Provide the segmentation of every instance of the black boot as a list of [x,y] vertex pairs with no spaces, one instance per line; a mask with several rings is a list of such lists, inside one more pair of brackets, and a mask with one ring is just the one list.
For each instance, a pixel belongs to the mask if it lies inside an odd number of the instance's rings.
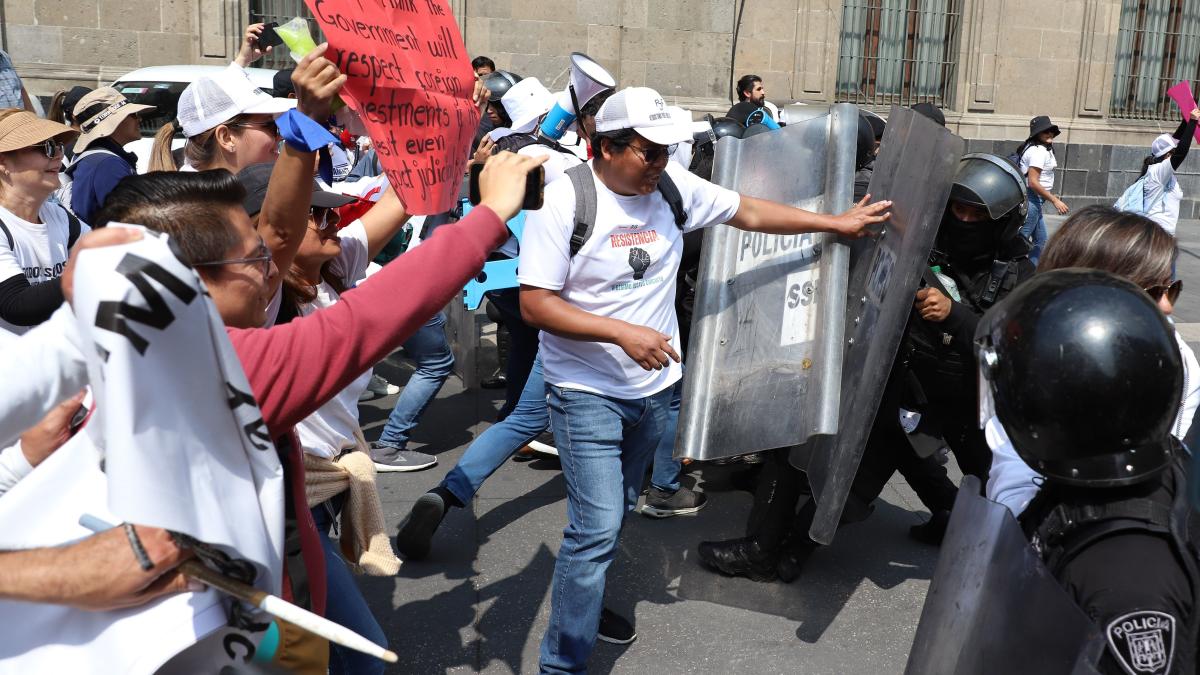
[[910,527],[909,536],[919,542],[934,545],[940,545],[944,537],[950,518],[951,512],[947,510],[938,510],[932,514],[930,520],[924,523]]
[[747,537],[718,542],[700,542],[698,549],[699,558],[706,566],[725,575],[745,577],[755,581],[768,582],[776,579],[776,566],[779,556],[778,551],[764,551],[754,537]]

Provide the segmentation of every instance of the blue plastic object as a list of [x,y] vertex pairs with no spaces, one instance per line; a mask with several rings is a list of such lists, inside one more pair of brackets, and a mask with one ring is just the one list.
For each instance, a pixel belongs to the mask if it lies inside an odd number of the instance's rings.
[[[517,275],[518,261],[514,259],[487,262],[480,273],[464,287],[463,298],[466,308],[473,311],[479,307],[487,291],[518,287]],[[525,212],[521,211],[505,224],[519,242],[522,238],[525,224]],[[470,212],[472,205],[463,199],[461,205],[463,218]]]

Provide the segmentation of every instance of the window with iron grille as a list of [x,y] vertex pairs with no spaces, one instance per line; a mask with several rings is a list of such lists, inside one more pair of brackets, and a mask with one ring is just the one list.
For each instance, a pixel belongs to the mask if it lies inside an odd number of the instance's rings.
[[1200,73],[1200,4],[1192,0],[1122,0],[1115,61],[1113,89],[1110,108],[1110,117],[1130,119],[1177,120],[1180,114],[1175,105],[1166,95],[1166,90],[1174,84],[1185,80],[1191,82],[1194,90]]
[[[251,0],[249,4],[250,8],[249,23],[262,22],[266,23],[275,22],[281,25],[297,17],[305,18],[317,44],[321,43],[323,39],[314,18],[303,0]],[[252,65],[257,67],[283,69],[294,67],[295,63],[290,57],[290,53],[286,45],[281,45],[275,48],[260,61]]]
[[962,0],[846,0],[843,5],[836,93],[837,100],[867,105],[908,105],[926,100],[945,108],[953,101],[956,76]]

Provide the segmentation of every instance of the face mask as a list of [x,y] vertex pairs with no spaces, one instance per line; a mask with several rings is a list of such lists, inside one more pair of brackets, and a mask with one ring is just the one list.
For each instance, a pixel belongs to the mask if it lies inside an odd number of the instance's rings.
[[989,261],[995,254],[999,224],[989,220],[969,222],[958,219],[951,211],[947,211],[942,221],[937,238],[937,248],[948,255],[952,264],[967,265],[982,259]]

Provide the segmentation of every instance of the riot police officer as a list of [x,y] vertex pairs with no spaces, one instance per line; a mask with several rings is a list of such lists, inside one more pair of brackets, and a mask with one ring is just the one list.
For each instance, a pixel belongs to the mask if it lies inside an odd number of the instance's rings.
[[1196,552],[1187,536],[1191,512],[1186,500],[1185,451],[1170,431],[1181,398],[1182,362],[1172,329],[1146,292],[1127,281],[1100,271],[1059,270],[1038,275],[984,317],[977,329],[981,375],[986,384],[983,408],[999,418],[1020,457],[1047,480],[1019,521],[1045,566],[1103,633],[1107,648],[1099,666],[1104,673],[1195,673],[1197,596],[1200,586]]
[[[1003,158],[987,154],[967,154],[961,160],[930,261],[939,271],[925,276],[930,285],[920,290],[847,502],[842,522],[855,522],[868,516],[888,480],[899,470],[934,517],[927,524],[915,526],[910,533],[919,540],[937,544],[944,533],[957,490],[943,467],[931,457],[918,456],[899,420],[901,408],[922,413],[920,429],[945,439],[965,472],[978,475],[984,484],[990,464],[990,449],[977,423],[972,337],[980,316],[1034,271],[1026,256],[1030,247],[1018,232],[1024,220],[1025,188],[1017,169]],[[720,542],[702,542],[698,548],[700,561],[719,572],[762,580],[793,580],[817,546],[807,535],[816,507],[811,498],[796,514],[796,505],[807,491],[803,474],[789,465],[786,449],[774,452],[760,478],[746,537]],[[866,138],[874,141],[868,123]]]

